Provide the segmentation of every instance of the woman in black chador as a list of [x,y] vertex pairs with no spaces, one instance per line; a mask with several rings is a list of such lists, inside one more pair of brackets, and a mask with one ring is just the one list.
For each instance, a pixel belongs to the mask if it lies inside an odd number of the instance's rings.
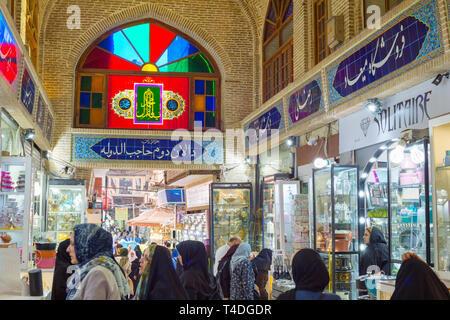
[[402,257],[402,263],[396,278],[395,287],[391,300],[450,300],[450,295],[447,286],[441,281],[433,270],[421,259],[416,254],[407,252]]
[[387,274],[389,265],[388,266],[389,253],[387,244],[383,234],[381,230],[374,226],[366,228],[364,235],[364,242],[366,243],[367,247],[361,256],[359,271],[360,275],[364,275],[367,274],[369,266],[378,266],[380,270]]

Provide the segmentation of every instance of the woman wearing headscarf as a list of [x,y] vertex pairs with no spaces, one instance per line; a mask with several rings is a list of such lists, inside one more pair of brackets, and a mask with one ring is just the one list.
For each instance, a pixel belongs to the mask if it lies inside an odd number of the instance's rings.
[[231,273],[231,260],[233,255],[236,251],[240,244],[235,244],[230,247],[226,253],[221,259],[217,265],[217,276],[216,276],[219,280],[224,300],[229,300],[230,298]]
[[411,253],[407,253],[402,256],[403,261],[396,277],[395,288],[390,300],[450,300],[450,295],[447,286],[443,283],[432,269],[421,259],[415,254]]
[[251,248],[248,243],[242,242],[238,247],[231,259],[230,269],[231,273],[230,292],[230,300],[254,300],[255,280],[255,275],[250,261],[249,260],[251,252]]
[[266,285],[268,281],[268,275],[272,262],[272,250],[264,248],[255,258],[251,260],[251,264],[255,275],[255,283],[259,289],[259,296],[261,300],[268,300],[268,294],[266,290]]
[[295,289],[290,290],[280,295],[277,300],[341,300],[338,295],[330,293],[323,293],[323,291],[329,283],[329,276],[328,271],[319,253],[311,249],[306,248],[300,250],[294,255],[292,263],[292,274],[295,285]]
[[102,228],[94,224],[85,223],[76,225],[71,236],[70,244],[66,250],[70,255],[72,264],[77,264],[77,269],[73,275],[67,281],[68,290],[67,300],[116,300],[125,299],[130,291],[124,272],[113,257],[112,246],[112,238],[111,234]]
[[134,291],[135,290],[136,290],[139,280],[140,276],[139,272],[139,268],[140,260],[142,256],[141,249],[140,251],[139,245],[136,245],[135,250],[132,250],[129,254],[129,260],[131,264],[131,272],[129,276],[133,284]]
[[180,280],[175,271],[169,250],[163,246],[155,245],[151,245],[145,250],[141,259],[139,271],[141,275],[135,296],[135,300],[183,300],[187,299],[187,295]]
[[67,248],[70,244],[70,239],[66,239],[60,243],[57,250],[56,259],[53,277],[52,288],[51,300],[65,300],[67,295],[67,280],[71,274],[68,269],[69,266],[71,266],[71,260],[70,255],[66,252]]
[[214,278],[208,268],[207,252],[203,243],[199,241],[189,240],[178,243],[177,248],[179,254],[178,259],[183,268],[183,270],[180,276],[180,280],[184,287],[190,300],[216,300],[220,299],[219,291]]
[[387,244],[383,234],[381,230],[374,226],[366,228],[363,238],[366,245],[367,245],[366,249],[362,252],[360,261],[359,270],[360,275],[364,275],[367,274],[367,271],[370,266],[378,266],[380,270],[387,274],[389,273],[389,263],[388,265],[389,257],[389,252]]

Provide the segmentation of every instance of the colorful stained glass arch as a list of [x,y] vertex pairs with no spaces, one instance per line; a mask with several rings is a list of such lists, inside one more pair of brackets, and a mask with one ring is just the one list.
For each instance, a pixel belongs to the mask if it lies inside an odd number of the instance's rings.
[[206,57],[197,47],[182,37],[162,27],[152,23],[144,23],[121,29],[113,33],[93,47],[83,63],[82,69],[99,69],[122,70],[156,72],[186,72],[215,73],[212,65]]

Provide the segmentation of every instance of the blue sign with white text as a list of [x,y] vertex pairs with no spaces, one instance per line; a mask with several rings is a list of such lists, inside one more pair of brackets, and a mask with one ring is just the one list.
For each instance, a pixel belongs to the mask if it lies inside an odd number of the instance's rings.
[[409,14],[393,25],[386,27],[384,32],[375,36],[372,40],[338,62],[327,70],[329,101],[330,105],[339,103],[365,88],[369,89],[374,84],[380,80],[388,80],[387,76],[397,73],[401,70],[405,71],[405,67],[411,67],[418,63],[430,58],[438,53],[442,52],[440,37],[440,30],[435,0],[431,0],[424,4],[420,2],[418,7],[411,9]]

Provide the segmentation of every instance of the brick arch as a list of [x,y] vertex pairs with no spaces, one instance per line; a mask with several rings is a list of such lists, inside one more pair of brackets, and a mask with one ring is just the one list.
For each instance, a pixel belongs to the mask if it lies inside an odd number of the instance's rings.
[[82,55],[97,38],[109,31],[124,24],[147,18],[156,20],[171,26],[187,35],[196,41],[211,55],[219,69],[220,76],[225,77],[227,73],[232,67],[231,60],[224,48],[222,48],[212,36],[198,25],[174,12],[155,4],[144,4],[132,8],[128,8],[105,18],[98,22],[90,26],[87,30],[82,33],[78,39],[74,39],[73,44],[66,58],[67,67],[73,68],[74,72],[77,64]]

